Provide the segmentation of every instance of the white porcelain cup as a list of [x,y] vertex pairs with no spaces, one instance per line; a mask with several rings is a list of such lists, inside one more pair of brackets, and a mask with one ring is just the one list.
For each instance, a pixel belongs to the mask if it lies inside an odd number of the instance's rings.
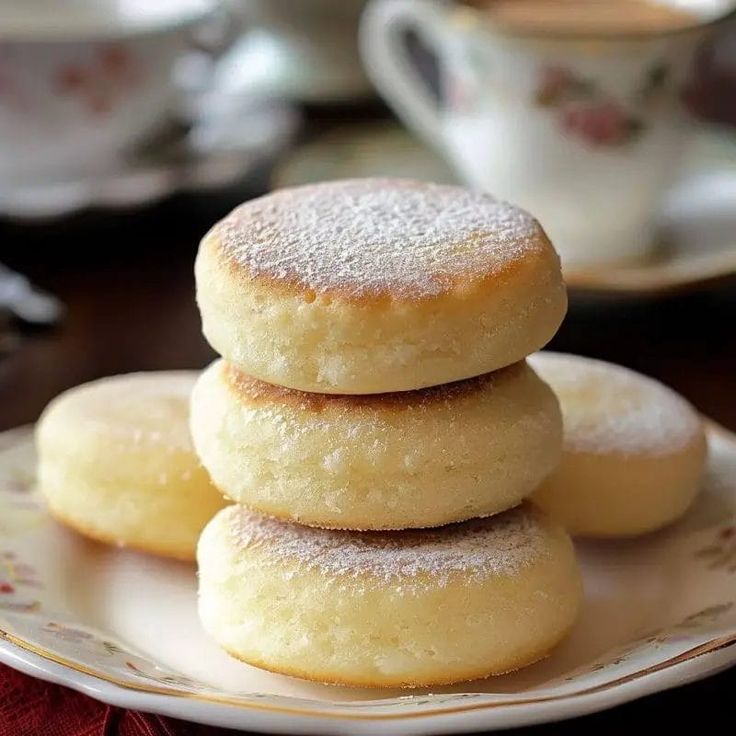
[[257,92],[273,94],[306,102],[341,102],[364,98],[375,94],[372,86],[366,77],[358,50],[358,26],[366,0],[229,0],[233,8],[239,8],[249,27],[234,55],[234,62],[239,68],[233,70],[231,76],[247,80],[250,88]]
[[0,0],[0,188],[40,179],[53,181],[74,173],[93,171],[104,167],[164,120],[172,109],[177,93],[172,69],[191,40],[191,28],[215,9],[214,0],[64,0]]
[[[675,32],[629,36],[523,35],[493,26],[489,16],[467,6],[426,0],[374,0],[363,15],[360,48],[370,77],[401,118],[448,158],[466,183],[525,207],[540,220],[568,266],[631,260],[645,255],[654,244],[654,214],[675,172],[691,128],[681,108],[681,98],[693,53],[707,32],[736,5],[732,0],[694,0],[683,5],[695,14],[692,27]],[[440,70],[439,101],[418,72],[405,44],[406,32],[415,32],[436,52]]]

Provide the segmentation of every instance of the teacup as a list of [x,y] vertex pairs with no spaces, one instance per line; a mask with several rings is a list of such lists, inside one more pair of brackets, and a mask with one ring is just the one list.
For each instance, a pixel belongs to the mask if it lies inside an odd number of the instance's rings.
[[[519,204],[538,217],[568,265],[634,260],[647,254],[654,245],[654,216],[674,174],[691,128],[681,108],[681,98],[694,52],[707,33],[736,7],[734,0],[693,0],[688,4],[665,0],[692,13],[692,23],[675,31],[595,35],[573,33],[517,32],[493,23],[489,14],[465,5],[409,0],[374,0],[363,16],[360,45],[369,75],[400,117],[449,159],[461,177],[470,185]],[[441,83],[439,101],[418,72],[405,44],[406,32],[418,33],[438,55]]]
[[239,10],[250,28],[229,58],[236,67],[231,75],[241,77],[251,90],[268,93],[308,102],[337,102],[363,98],[375,93],[365,74],[358,50],[358,26],[366,0],[238,0],[230,0],[231,6]]
[[191,28],[214,10],[215,0],[96,0],[67,0],[62,4],[54,0],[0,0],[0,188],[39,179],[52,180],[104,167],[168,117],[177,94],[172,68],[190,42]]

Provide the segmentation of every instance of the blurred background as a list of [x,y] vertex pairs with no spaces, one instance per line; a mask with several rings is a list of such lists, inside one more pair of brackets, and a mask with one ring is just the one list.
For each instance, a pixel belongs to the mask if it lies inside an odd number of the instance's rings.
[[736,430],[736,23],[727,0],[685,0],[657,3],[640,0],[492,0],[475,2],[415,0],[0,0],[0,404],[2,429],[35,420],[43,406],[62,389],[100,376],[137,370],[204,366],[213,355],[202,339],[194,299],[192,265],[199,239],[236,204],[278,187],[353,176],[403,176],[480,187],[525,206],[540,219],[561,253],[571,296],[570,314],[551,347],[619,362],[668,382],[710,416]]
[[[400,176],[479,187],[528,208],[542,223],[561,254],[570,296],[569,316],[549,347],[621,363],[670,384],[711,419],[736,431],[736,25],[730,0],[172,0],[0,0],[0,430],[35,421],[44,406],[62,390],[101,376],[143,370],[203,367],[215,356],[202,338],[194,297],[193,262],[201,236],[236,204],[279,187],[341,177]],[[724,673],[689,688],[662,694],[562,726],[568,732],[618,733],[635,722],[656,717],[700,725],[701,713],[720,710],[733,689],[733,675]]]

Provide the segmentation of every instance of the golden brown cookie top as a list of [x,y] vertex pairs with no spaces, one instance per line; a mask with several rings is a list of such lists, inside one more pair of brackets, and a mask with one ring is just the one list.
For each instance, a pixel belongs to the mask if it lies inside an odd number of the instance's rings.
[[557,257],[538,222],[525,211],[490,196],[461,188],[402,179],[366,179],[336,181],[281,190],[241,205],[214,227],[205,240],[231,270],[246,279],[262,281],[304,294],[306,302],[326,293],[354,299],[389,297],[400,301],[428,299],[459,289],[472,288],[481,282],[512,278],[515,271],[527,261],[543,258],[555,262]]
[[443,385],[409,391],[378,394],[354,395],[322,394],[302,391],[264,382],[245,373],[232,364],[222,361],[221,367],[223,379],[231,390],[235,392],[241,402],[250,406],[287,405],[302,410],[316,413],[327,412],[395,412],[405,410],[417,411],[444,403],[456,404],[464,395],[469,397],[493,386],[498,386],[530,371],[523,361],[491,373],[472,378]]
[[676,452],[698,440],[703,434],[702,422],[695,409],[682,397],[666,386],[653,379],[622,366],[577,355],[542,351],[529,357],[530,364],[558,395],[563,416],[564,434],[564,449],[568,452],[584,452],[598,454],[619,453],[623,455],[665,455]]

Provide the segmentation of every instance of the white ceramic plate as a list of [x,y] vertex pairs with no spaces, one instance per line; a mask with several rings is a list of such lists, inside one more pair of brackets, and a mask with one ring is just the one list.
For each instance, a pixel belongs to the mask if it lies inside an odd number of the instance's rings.
[[229,659],[202,634],[195,613],[195,572],[193,567],[92,544],[59,527],[48,517],[34,488],[34,453],[29,429],[0,434],[0,660],[35,676],[64,684],[110,703],[211,724],[254,731],[317,734],[425,734],[488,730],[564,718],[595,711],[714,673],[736,663],[736,437],[711,426],[711,454],[702,497],[686,519],[667,530],[636,541],[578,545],[585,581],[585,605],[573,635],[545,661],[515,674],[431,691],[378,691],[334,688],[267,673]]

